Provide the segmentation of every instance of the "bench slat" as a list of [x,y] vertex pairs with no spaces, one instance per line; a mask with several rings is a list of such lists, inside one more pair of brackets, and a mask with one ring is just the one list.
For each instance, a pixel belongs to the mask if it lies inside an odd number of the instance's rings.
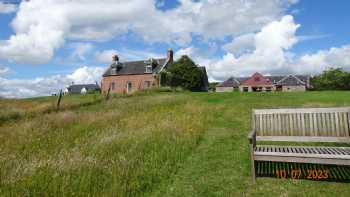
[[346,137],[326,137],[308,136],[256,136],[257,141],[270,141],[289,142],[333,142],[350,143],[350,138]]
[[339,121],[339,114],[337,113],[335,113],[335,124],[336,132],[337,136],[341,136],[340,132]]
[[[258,147],[268,150],[269,151],[257,151],[260,149],[255,149],[257,150],[253,153],[256,155],[268,155],[281,156],[283,155],[288,156],[309,157],[330,158],[338,158],[339,156],[345,159],[350,159],[350,147],[320,147],[298,146],[284,146],[262,145],[258,145]],[[295,151],[288,151],[292,149]],[[319,156],[321,155],[327,155],[325,156]]]
[[346,154],[341,155],[337,154],[336,155],[332,154],[328,154],[324,152],[321,154],[314,154],[308,153],[305,151],[303,151],[299,153],[295,153],[277,152],[255,152],[254,155],[257,156],[270,156],[289,157],[297,157],[314,158],[318,158],[335,159],[339,159],[350,160],[350,155],[344,155]]
[[[349,137],[349,130],[350,130],[349,125],[348,113],[343,113],[344,121],[344,132],[345,136]],[[348,132],[346,132],[347,130]]]
[[305,113],[303,114],[311,113],[326,113],[339,112],[343,112],[348,113],[350,109],[350,107],[337,107],[335,108],[299,108],[281,109],[255,109],[253,110],[254,114],[279,114],[277,113],[285,114]]
[[[332,108],[337,109],[336,111],[328,110],[323,110],[326,108],[319,108],[317,111],[315,107],[310,109],[295,109],[294,112],[296,113],[292,113],[293,109],[288,109],[287,113],[278,113],[274,114],[269,112],[276,110],[264,110],[263,109],[264,113],[253,114],[253,124],[258,136],[301,136],[324,137],[350,137],[349,112],[350,108]],[[287,112],[282,109],[276,109],[280,112]],[[254,110],[254,112],[259,112],[259,110]],[[314,113],[309,112],[310,110]]]
[[320,158],[316,157],[312,158],[308,157],[288,156],[282,156],[262,155],[256,155],[254,158],[255,161],[267,161],[284,162],[303,163],[322,164],[342,165],[350,166],[350,159],[332,158]]
[[350,136],[350,109],[347,114],[348,122],[348,131],[347,135]]

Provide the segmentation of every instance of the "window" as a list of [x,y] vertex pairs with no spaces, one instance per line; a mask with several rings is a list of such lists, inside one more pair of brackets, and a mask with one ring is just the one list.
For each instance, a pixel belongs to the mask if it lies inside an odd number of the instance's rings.
[[260,78],[259,77],[255,77],[254,80],[256,81],[260,81]]
[[112,82],[111,85],[111,90],[114,90],[116,85],[115,82]]
[[266,92],[271,92],[272,88],[271,90],[271,87],[266,87]]
[[144,81],[144,88],[150,88],[151,86],[151,81]]
[[247,87],[243,87],[243,92],[248,92],[249,90],[249,88]]
[[145,69],[145,73],[152,73],[152,65],[146,65]]

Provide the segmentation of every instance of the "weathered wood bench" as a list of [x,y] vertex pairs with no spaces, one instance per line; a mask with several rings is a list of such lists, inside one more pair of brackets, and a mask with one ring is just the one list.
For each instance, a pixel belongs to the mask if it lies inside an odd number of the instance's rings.
[[311,108],[289,109],[254,109],[252,115],[252,131],[248,136],[250,145],[251,167],[253,180],[255,183],[256,173],[256,161],[286,162],[299,163],[325,164],[344,165],[350,165],[350,147],[342,147],[330,146],[326,147],[312,146],[291,146],[257,145],[256,142],[261,141],[279,142],[283,141],[288,142],[327,142],[350,143],[350,107],[342,108]]

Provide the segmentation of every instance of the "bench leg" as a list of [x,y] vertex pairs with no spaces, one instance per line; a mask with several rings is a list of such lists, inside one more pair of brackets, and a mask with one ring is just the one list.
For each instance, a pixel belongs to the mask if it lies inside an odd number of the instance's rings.
[[256,165],[255,166],[256,163],[254,159],[254,149],[252,145],[250,147],[250,152],[251,168],[251,174],[253,183],[257,182],[256,181],[256,171],[255,167]]
[[255,162],[253,159],[251,163],[251,169],[252,181],[255,185],[256,181],[256,173],[255,166]]

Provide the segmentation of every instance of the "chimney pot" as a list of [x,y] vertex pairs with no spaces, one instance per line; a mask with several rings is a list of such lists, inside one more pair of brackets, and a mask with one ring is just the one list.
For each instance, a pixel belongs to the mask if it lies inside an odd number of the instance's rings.
[[170,64],[174,63],[173,62],[173,51],[170,47],[170,49],[168,49],[167,54],[167,59]]
[[113,55],[113,57],[112,58],[114,63],[119,62],[119,58],[118,55]]

